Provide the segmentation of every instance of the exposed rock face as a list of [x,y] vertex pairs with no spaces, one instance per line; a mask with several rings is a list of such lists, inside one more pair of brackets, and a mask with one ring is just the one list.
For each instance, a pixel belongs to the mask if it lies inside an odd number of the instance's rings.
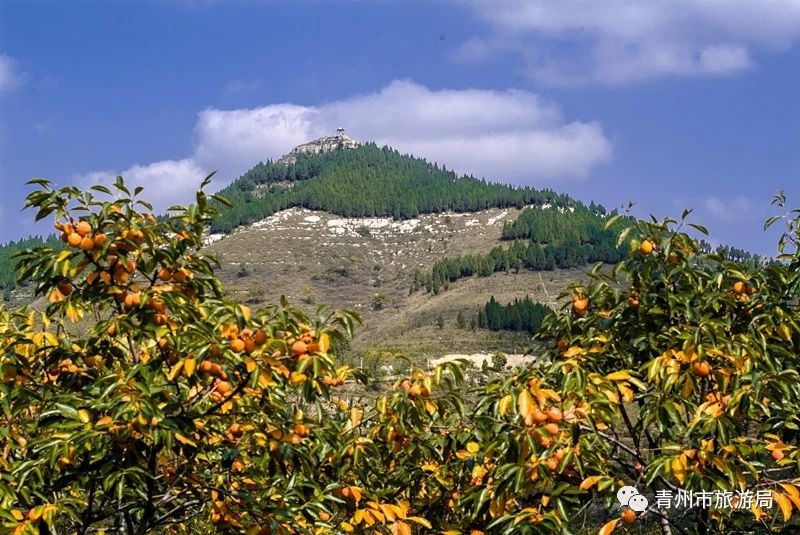
[[296,162],[298,154],[318,154],[343,149],[351,149],[360,146],[361,142],[350,137],[344,133],[344,129],[341,128],[337,130],[337,134],[333,136],[322,137],[313,141],[297,146],[277,161],[279,163],[288,165]]

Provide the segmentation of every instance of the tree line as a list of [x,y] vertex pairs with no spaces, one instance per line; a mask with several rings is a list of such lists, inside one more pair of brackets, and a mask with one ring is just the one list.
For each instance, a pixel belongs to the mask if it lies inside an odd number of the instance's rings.
[[522,299],[517,299],[503,306],[493,296],[478,313],[478,327],[487,328],[493,331],[507,330],[520,332],[525,331],[534,335],[540,328],[545,317],[554,311],[549,307],[534,301],[528,296]]
[[505,223],[502,230],[501,238],[505,240],[528,239],[536,243],[547,244],[555,244],[567,242],[586,243],[594,243],[615,237],[614,233],[604,229],[606,220],[592,202],[592,208],[586,208],[580,203],[573,207],[552,209],[535,208],[524,210],[514,221]]
[[[504,225],[503,238],[514,241],[506,248],[499,244],[486,255],[465,255],[458,257],[441,259],[435,263],[429,274],[418,273],[412,285],[412,292],[424,288],[431,293],[437,294],[457,280],[475,275],[488,276],[501,271],[518,273],[522,269],[537,271],[576,267],[597,262],[614,263],[625,257],[625,247],[617,247],[616,242],[618,234],[633,221],[628,218],[621,218],[610,229],[605,229],[606,218],[578,203],[574,208],[565,210],[532,208],[524,211],[515,222]],[[563,236],[558,235],[559,229],[563,229]]]

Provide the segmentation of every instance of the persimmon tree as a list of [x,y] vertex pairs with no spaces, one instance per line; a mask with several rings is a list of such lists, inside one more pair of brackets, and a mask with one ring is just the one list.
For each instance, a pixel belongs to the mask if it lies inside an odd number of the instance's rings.
[[[781,261],[749,268],[700,251],[698,242],[685,232],[686,221],[639,222],[619,236],[631,247],[629,257],[610,270],[600,265],[589,274],[589,283],[573,285],[565,297],[573,296],[564,310],[548,318],[539,337],[544,345],[535,364],[483,386],[473,387],[465,397],[457,369],[415,370],[409,378],[398,382],[394,393],[378,399],[362,451],[370,457],[372,471],[358,470],[354,482],[365,496],[408,500],[411,510],[432,522],[441,533],[551,533],[568,531],[582,512],[595,503],[617,512],[616,491],[624,485],[634,485],[650,499],[650,507],[640,514],[623,508],[599,529],[604,535],[637,522],[655,524],[664,533],[717,533],[735,529],[795,530],[800,503],[797,440],[800,388],[798,381],[798,297],[800,293],[797,212],[783,214],[788,229],[781,239]],[[730,503],[656,507],[656,493],[711,492],[729,492]],[[346,524],[367,531],[381,521],[376,505],[358,507]],[[747,493],[767,492],[775,508],[744,499]]]
[[197,204],[159,219],[119,179],[112,190],[97,185],[88,193],[72,188],[52,190],[46,181],[34,181],[41,188],[29,195],[27,205],[38,210],[37,219],[53,215],[68,247],[59,253],[44,247],[25,252],[19,259],[20,279],[34,284],[36,294],[47,298],[46,310],[2,311],[0,345],[2,363],[0,461],[0,516],[6,529],[14,533],[84,533],[102,528],[119,533],[144,533],[181,523],[203,512],[212,524],[267,532],[302,523],[324,503],[326,490],[316,483],[313,447],[303,447],[309,440],[308,416],[296,407],[301,401],[324,396],[350,373],[347,368],[337,367],[328,351],[331,338],[352,330],[352,315],[328,313],[324,308],[312,319],[285,305],[257,313],[225,299],[213,272],[214,260],[200,253],[202,235],[213,213],[203,192],[198,193]]
[[[46,310],[1,311],[0,519],[13,533],[188,533],[200,531],[259,533],[523,534],[568,532],[587,510],[610,512],[596,527],[605,535],[634,523],[656,523],[664,533],[713,533],[736,529],[793,529],[800,504],[797,439],[800,408],[798,298],[800,290],[797,213],[782,213],[787,224],[780,261],[756,270],[702,252],[681,221],[639,222],[619,236],[631,253],[612,269],[599,266],[564,295],[567,305],[544,321],[533,364],[481,384],[469,380],[457,363],[413,371],[368,402],[338,392],[346,380],[367,378],[335,361],[330,340],[351,334],[355,315],[321,310],[312,320],[287,304],[255,313],[225,298],[213,271],[215,261],[202,253],[202,234],[214,212],[201,191],[195,205],[158,219],[119,180],[113,190],[53,189],[43,180],[27,200],[44,217],[54,215],[68,247],[59,253],[41,247],[20,256],[20,275],[48,300]],[[656,492],[768,490],[777,507],[700,507],[664,510],[653,506]],[[632,484],[652,500],[644,513],[616,509],[616,489]]]
[[[589,502],[588,491],[613,509],[618,487],[633,484],[650,497],[651,507],[641,515],[641,521],[657,521],[664,533],[717,533],[739,528],[777,530],[796,523],[800,503],[797,440],[800,409],[798,299],[800,292],[797,211],[768,220],[786,219],[787,229],[780,241],[781,260],[752,270],[714,255],[701,254],[698,243],[683,231],[686,221],[640,222],[620,235],[620,242],[630,242],[631,254],[611,270],[599,266],[589,274],[589,283],[571,287],[572,302],[563,311],[548,318],[539,337],[546,347],[539,355],[542,361],[474,392],[475,409],[459,432],[470,430],[473,478],[452,484],[453,527],[513,533],[562,531]],[[654,497],[660,490],[675,494],[682,490],[700,492],[726,491],[736,494],[728,506],[654,507]],[[736,503],[740,492],[761,490],[773,498],[774,511],[759,507],[757,502]],[[637,521],[637,514],[629,509],[603,526],[603,534]],[[447,474],[458,473],[456,462],[444,467]],[[775,202],[783,209],[784,199],[780,195]]]

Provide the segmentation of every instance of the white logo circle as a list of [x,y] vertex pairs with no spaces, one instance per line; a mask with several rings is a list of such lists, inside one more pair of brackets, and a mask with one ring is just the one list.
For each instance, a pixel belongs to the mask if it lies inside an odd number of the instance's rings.
[[617,498],[621,505],[628,506],[630,499],[634,496],[639,494],[638,490],[632,486],[624,486],[618,490],[617,494]]
[[648,506],[648,501],[642,494],[638,494],[631,497],[628,503],[628,505],[633,511],[638,512],[642,512],[646,510]]

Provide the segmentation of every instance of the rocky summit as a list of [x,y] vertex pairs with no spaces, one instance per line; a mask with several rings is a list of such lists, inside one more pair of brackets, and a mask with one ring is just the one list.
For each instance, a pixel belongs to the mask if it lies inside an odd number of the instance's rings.
[[361,145],[361,142],[346,135],[343,128],[338,128],[336,135],[322,137],[312,141],[300,145],[294,148],[287,154],[278,160],[278,163],[289,165],[295,163],[299,154],[317,154],[329,152],[342,149],[352,149]]

